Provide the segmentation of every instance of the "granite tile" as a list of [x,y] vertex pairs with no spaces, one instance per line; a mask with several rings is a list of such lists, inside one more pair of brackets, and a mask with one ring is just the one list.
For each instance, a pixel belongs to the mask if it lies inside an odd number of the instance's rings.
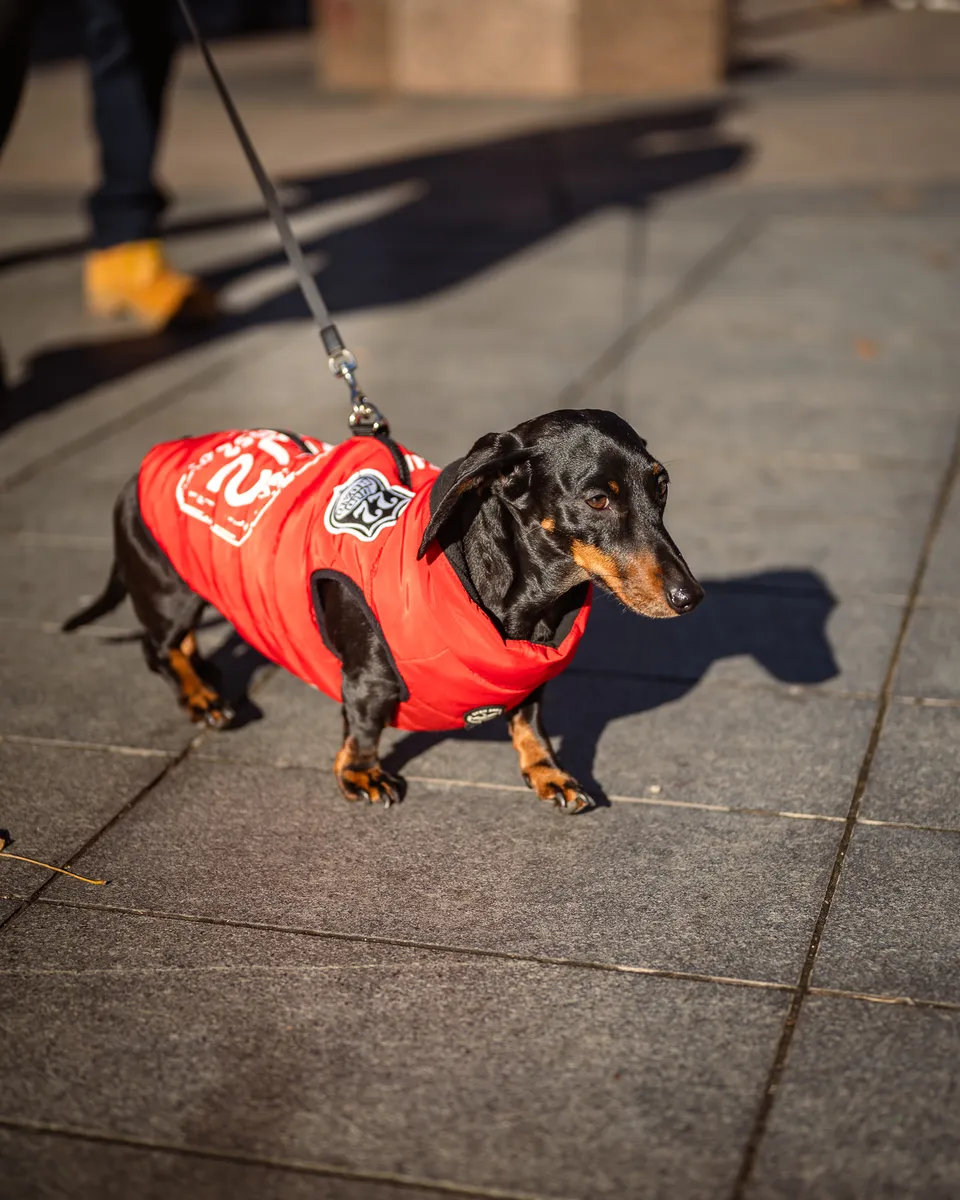
[[0,734],[6,733],[167,750],[179,750],[196,731],[177,706],[172,690],[165,682],[147,671],[139,643],[127,641],[118,643],[104,638],[42,633],[8,627],[0,630]]
[[[165,756],[108,753],[48,745],[32,745],[6,741],[0,743],[0,827],[9,833],[9,852],[60,865],[162,770],[168,760]],[[7,859],[0,859],[0,893],[29,894],[51,875],[39,867]]]
[[39,906],[0,937],[0,960],[18,983],[4,1014],[2,1115],[221,1151],[401,1174],[415,1179],[554,1196],[722,1197],[729,1190],[788,1001],[785,994],[359,943]]
[[605,595],[599,594],[575,662],[577,669],[694,682],[706,677],[716,681],[743,683],[770,682],[837,690],[876,691],[882,682],[901,617],[897,607],[852,599],[839,603],[822,581],[804,571],[792,573],[800,585],[796,590],[766,587],[764,576],[727,579],[700,578],[707,595],[696,611],[678,620],[654,621],[628,612]]
[[[388,811],[344,802],[330,773],[187,760],[79,861],[83,873],[110,870],[112,903],[123,906],[541,955],[575,957],[741,977],[793,981],[799,970],[835,852],[839,826],[826,823],[621,804],[572,820],[528,795],[419,782],[402,804]],[[66,879],[53,885],[53,895],[80,897]]]
[[867,818],[960,828],[960,707],[935,707],[894,704],[889,711],[872,767],[863,804],[863,815]]
[[[0,538],[0,621],[15,628],[44,623],[58,624],[101,592],[108,576],[113,557],[111,544],[105,537],[102,541],[91,539],[89,545],[69,545],[55,538],[34,541],[15,537]],[[137,620],[127,604],[103,622],[111,627],[134,628]]]
[[960,1164],[956,1152],[960,1124],[954,1099],[958,1084],[957,1046],[960,1039],[960,1013],[906,1008],[812,997],[805,1004],[793,1043],[785,1077],[779,1089],[747,1194],[748,1200],[852,1200],[856,1197],[880,1197],[901,1200],[951,1200],[960,1190]]
[[960,598],[960,489],[955,486],[943,518],[927,567],[923,583],[922,597],[945,597]]
[[960,609],[928,609],[920,607],[914,612],[903,648],[895,685],[897,692],[931,698],[960,699]]
[[960,833],[942,833],[883,827],[858,826],[852,840],[823,939],[813,980],[814,985],[862,992],[960,1003],[960,934],[955,917],[960,900],[957,865],[960,860]]

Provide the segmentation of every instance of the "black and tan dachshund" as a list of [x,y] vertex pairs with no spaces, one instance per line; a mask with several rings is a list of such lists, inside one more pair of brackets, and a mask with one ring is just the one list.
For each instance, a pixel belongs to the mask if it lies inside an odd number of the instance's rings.
[[[504,638],[549,645],[583,603],[588,581],[594,580],[631,610],[652,617],[671,617],[693,611],[704,595],[663,523],[669,476],[633,429],[618,416],[602,410],[564,410],[526,421],[507,433],[488,434],[478,440],[465,457],[446,467],[431,486],[428,538],[436,539],[462,582]],[[120,494],[114,511],[116,559],[105,593],[63,626],[72,630],[114,609],[128,593],[144,629],[144,647],[149,667],[171,679],[191,716],[218,728],[229,724],[232,714],[197,649],[194,630],[206,602],[182,581],[143,523],[135,478]],[[322,583],[321,599],[325,632],[342,663],[344,742],[334,768],[346,798],[390,803],[402,797],[404,781],[382,769],[378,744],[402,697],[388,651],[352,592],[332,579]],[[540,687],[506,717],[523,778],[539,797],[571,813],[593,806],[593,801],[556,761],[542,721]]]

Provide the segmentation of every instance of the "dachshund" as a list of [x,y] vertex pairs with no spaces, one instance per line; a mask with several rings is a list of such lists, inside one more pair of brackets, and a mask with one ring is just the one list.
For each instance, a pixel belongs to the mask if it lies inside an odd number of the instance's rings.
[[[454,678],[429,679],[423,672],[435,669],[442,676],[471,637],[496,650],[514,649],[552,664],[542,677],[555,675],[584,628],[594,582],[635,613],[660,619],[690,613],[705,595],[664,525],[669,475],[629,424],[608,410],[561,410],[479,438],[465,456],[439,471],[387,441],[397,471],[361,469],[330,490],[301,482],[323,476],[319,457],[355,454],[361,441],[386,458],[381,438],[353,438],[338,449],[281,432],[263,435],[248,453],[258,433],[215,435],[210,449],[184,472],[193,445],[188,439],[174,465],[181,528],[199,531],[216,555],[269,536],[269,505],[326,505],[325,512],[301,511],[299,523],[375,558],[378,579],[397,573],[389,587],[405,596],[447,595],[436,609],[395,620],[390,634],[381,602],[375,617],[371,599],[351,576],[309,561],[312,633],[296,633],[296,654],[329,658],[338,678],[325,689],[341,698],[345,738],[335,760],[335,776],[346,799],[390,804],[403,798],[405,781],[385,770],[379,759],[380,735],[392,723],[411,729],[451,728],[422,717],[398,719],[417,699],[408,686],[415,670],[419,691],[461,689],[460,680],[480,674],[475,667]],[[259,627],[266,618],[255,610],[242,623],[216,588],[226,569],[212,568],[201,591],[177,536],[158,540],[156,521],[144,518],[145,467],[119,494],[114,513],[115,561],[105,592],[62,626],[71,631],[109,612],[128,595],[143,627],[144,652],[150,669],[169,678],[192,719],[222,729],[234,716],[209,665],[198,654],[194,630],[206,603],[213,603],[256,648],[311,680],[310,667],[293,665]],[[591,797],[558,763],[542,722],[542,681],[507,704],[484,704],[465,713],[466,726],[504,714],[523,778],[540,799],[572,814],[595,806]],[[243,492],[238,486],[243,464],[259,444],[287,466]],[[210,515],[232,484],[234,503],[256,499],[256,515],[222,520]],[[394,653],[403,638],[413,646],[442,635],[451,643],[450,654]],[[270,541],[259,569],[263,588],[286,573]],[[276,604],[285,614],[300,604],[300,585]],[[204,470],[211,493],[191,501]],[[415,575],[433,571],[426,589]],[[298,522],[278,518],[277,530]],[[442,577],[448,592],[433,586]]]

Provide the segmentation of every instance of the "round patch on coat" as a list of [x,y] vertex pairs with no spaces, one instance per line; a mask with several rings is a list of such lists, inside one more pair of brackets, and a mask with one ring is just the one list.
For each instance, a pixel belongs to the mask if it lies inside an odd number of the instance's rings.
[[348,533],[365,542],[373,541],[383,529],[395,524],[415,493],[405,488],[391,483],[377,470],[369,468],[357,472],[334,488],[324,516],[325,527],[332,533]]
[[492,706],[479,707],[465,714],[464,723],[467,727],[479,725],[495,718],[504,715],[505,709],[503,706],[492,705]]

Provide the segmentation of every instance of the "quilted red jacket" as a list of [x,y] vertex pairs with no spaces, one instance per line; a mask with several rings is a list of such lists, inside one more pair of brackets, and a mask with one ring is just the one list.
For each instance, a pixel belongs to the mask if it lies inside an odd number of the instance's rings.
[[420,561],[416,555],[430,517],[430,491],[439,469],[399,447],[410,471],[410,488],[403,486],[391,448],[374,437],[356,437],[336,446],[264,429],[218,433],[161,444],[149,452],[139,473],[139,502],[145,524],[182,578],[230,621],[245,640],[265,656],[339,701],[340,664],[325,636],[317,586],[323,578],[339,578],[359,594],[394,663],[403,695],[392,723],[406,730],[442,730],[474,725],[511,709],[570,662],[590,615],[590,594],[558,647],[504,639],[466,589],[436,541]]

